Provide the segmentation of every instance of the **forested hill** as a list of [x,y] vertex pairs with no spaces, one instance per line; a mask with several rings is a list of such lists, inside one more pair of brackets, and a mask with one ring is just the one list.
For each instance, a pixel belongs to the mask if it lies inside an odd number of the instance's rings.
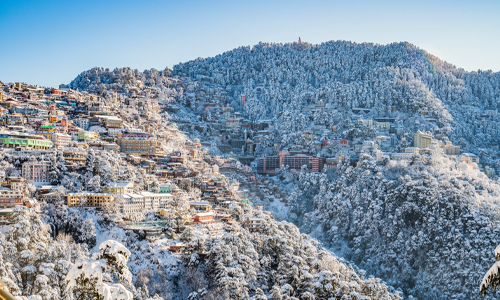
[[247,114],[257,116],[278,117],[286,110],[298,111],[307,105],[322,101],[346,109],[360,107],[373,108],[373,113],[377,115],[395,114],[394,109],[399,113],[424,114],[435,121],[428,124],[419,124],[424,129],[440,128],[454,140],[462,138],[473,147],[477,145],[486,146],[497,144],[500,125],[496,119],[481,125],[478,120],[485,110],[497,110],[500,106],[500,74],[489,71],[468,72],[444,61],[409,43],[396,43],[385,45],[366,43],[359,44],[345,41],[331,41],[316,45],[305,43],[290,43],[286,44],[260,43],[252,47],[241,47],[210,58],[194,60],[174,66],[174,74],[185,73],[190,76],[203,75],[213,76],[236,97],[241,93],[247,95],[248,101],[256,100],[251,111]]

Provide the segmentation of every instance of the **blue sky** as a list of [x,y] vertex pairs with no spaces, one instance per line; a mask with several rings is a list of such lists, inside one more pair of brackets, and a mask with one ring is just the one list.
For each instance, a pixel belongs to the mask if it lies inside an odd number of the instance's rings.
[[2,30],[0,50],[0,80],[6,82],[19,81],[46,86],[56,86],[62,83],[68,83],[81,72],[96,66],[113,68],[126,66],[142,70],[151,68],[162,69],[199,57],[210,57],[243,45],[253,45],[259,42],[292,42],[301,37],[304,42],[319,43],[331,40],[345,40],[385,44],[393,42],[407,41],[465,70],[490,69],[500,72],[500,1],[495,0],[461,1],[356,1],[259,1],[168,1],[96,1],[92,0],[78,1],[12,1],[0,0],[0,26]]

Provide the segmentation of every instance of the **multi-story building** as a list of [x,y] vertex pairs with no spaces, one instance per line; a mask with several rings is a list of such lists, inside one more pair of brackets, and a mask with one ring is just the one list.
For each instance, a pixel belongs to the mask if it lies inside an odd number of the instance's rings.
[[414,147],[423,148],[428,148],[432,142],[432,136],[428,134],[426,134],[420,131],[416,132],[418,133],[413,134],[413,145]]
[[88,118],[78,118],[73,120],[73,123],[80,128],[86,130],[90,127],[90,123]]
[[0,209],[0,223],[4,224],[8,223],[6,224],[10,223],[13,215],[13,209],[9,208],[3,208],[5,209]]
[[36,135],[40,135],[44,137],[49,140],[52,140],[52,135],[55,131],[56,130],[56,126],[52,125],[40,125],[36,133],[38,134]]
[[134,186],[133,182],[112,182],[114,183],[109,183],[107,186],[102,188],[103,191],[114,195],[121,195],[130,194],[134,192]]
[[52,170],[52,166],[47,162],[28,161],[22,164],[22,177],[26,179],[30,183],[37,185],[50,183],[50,171]]
[[495,169],[491,168],[488,166],[487,165],[484,169],[485,173],[488,177],[493,177],[495,174]]
[[94,207],[103,207],[106,203],[110,203],[114,201],[114,196],[111,194],[103,193],[83,192],[78,193],[68,193],[67,198],[67,205],[71,207],[73,206]]
[[78,140],[81,141],[86,142],[90,142],[97,141],[99,137],[97,133],[93,132],[85,131],[80,131],[78,134]]
[[387,150],[394,146],[393,142],[393,138],[389,136],[376,136],[374,140],[376,141],[380,149]]
[[245,224],[245,225],[250,232],[252,232],[259,231],[263,229],[265,224],[263,219],[254,217],[246,217]]
[[191,209],[193,209],[197,211],[211,211],[212,209],[212,205],[208,202],[194,202],[194,201],[189,203]]
[[193,223],[209,224],[214,222],[214,212],[210,211],[212,212],[205,212],[196,214],[193,219]]
[[54,148],[58,148],[59,149],[65,147],[67,147],[71,142],[71,136],[67,134],[59,133],[56,133],[52,134],[52,140]]
[[144,132],[133,132],[129,131],[127,132],[118,134],[117,143],[120,147],[121,152],[137,154],[142,155],[162,155],[162,151],[160,148],[156,138],[152,135],[148,133]]
[[420,151],[421,149],[417,147],[408,147],[404,149],[404,152],[407,153],[412,153],[416,154],[420,153]]
[[371,126],[373,125],[373,121],[372,119],[368,119],[364,120],[365,119],[360,119],[356,121],[357,126],[358,125]]
[[226,123],[226,127],[232,128],[239,127],[240,127],[241,123],[241,119],[230,119],[232,118],[228,119]]
[[479,157],[477,155],[470,153],[464,153],[459,156],[460,161],[463,161],[470,162],[478,164],[479,162]]
[[99,117],[106,127],[107,128],[122,128],[123,126],[123,121],[121,118],[114,116],[99,116]]
[[396,161],[409,160],[416,154],[414,153],[392,153],[390,157],[391,157],[391,159]]
[[26,200],[26,198],[22,192],[17,190],[8,189],[2,188],[4,189],[0,189],[0,208],[11,208],[18,205],[22,205],[24,200]]
[[172,195],[168,194],[155,193],[147,192],[140,192],[140,195],[144,197],[144,203],[143,208],[146,209],[154,209],[165,208],[168,201],[172,199]]
[[169,184],[160,184],[160,189],[159,193],[170,193],[171,189],[171,185]]
[[62,151],[63,151],[63,156],[65,160],[83,165],[85,165],[86,162],[87,152],[83,151],[80,149],[72,147],[64,147]]
[[299,155],[291,156],[284,152],[282,152],[277,156],[263,157],[258,160],[257,168],[257,172],[261,174],[273,174],[277,172],[275,170],[280,168],[283,166],[289,166],[290,169],[301,170],[302,166],[305,164],[310,172],[321,172],[326,162],[325,158],[319,157],[315,157],[303,155]]
[[449,141],[445,144],[441,144],[441,146],[443,149],[443,153],[446,155],[460,155],[461,151],[460,152],[460,147],[458,146],[453,145],[452,142]]
[[19,148],[17,147],[28,149],[46,150],[47,149],[52,148],[53,144],[50,140],[48,140],[42,136],[15,132],[7,132],[3,131],[5,132],[0,132],[0,144],[5,148]]
[[8,177],[6,183],[7,186],[12,190],[20,191],[23,194],[27,186],[27,182],[25,178],[21,177]]
[[374,122],[373,125],[376,126],[384,128],[388,130],[389,128],[390,130],[391,124],[390,122]]
[[139,212],[141,211],[143,204],[141,199],[132,197],[128,195],[118,195],[116,196],[115,197],[115,208],[117,208],[121,213],[128,214],[132,213]]

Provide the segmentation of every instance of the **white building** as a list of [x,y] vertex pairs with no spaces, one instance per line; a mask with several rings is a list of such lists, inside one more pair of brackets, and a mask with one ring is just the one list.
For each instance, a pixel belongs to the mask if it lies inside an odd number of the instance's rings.
[[158,209],[165,208],[169,200],[171,200],[173,196],[171,194],[159,193],[144,192],[140,192],[140,196],[141,194],[145,198],[144,203],[145,201],[144,208],[147,209]]
[[391,155],[391,159],[396,161],[409,160],[416,154],[413,153],[392,153]]
[[373,120],[371,119],[366,119],[368,120],[362,119],[360,119],[356,121],[357,126],[358,125],[371,126],[373,125]]
[[80,128],[85,129],[83,130],[88,130],[90,123],[88,118],[78,118],[80,119],[75,119],[74,118],[73,123]]
[[431,145],[432,141],[432,136],[428,134],[426,134],[420,131],[416,132],[418,133],[413,134],[413,146],[419,148],[427,148]]
[[260,218],[252,217],[246,217],[245,224],[249,231],[253,232],[254,231],[260,231],[264,226],[264,220]]
[[116,195],[120,195],[131,194],[134,192],[134,183],[130,181],[127,182],[123,181],[118,181],[120,182],[116,182],[110,183],[105,187],[102,188],[103,191],[109,193]]
[[70,135],[61,133],[53,133],[52,136],[53,147],[56,148],[61,148],[69,146],[71,142],[71,138],[72,139]]
[[420,148],[414,147],[409,147],[405,148],[405,153],[412,153],[416,154],[420,153]]
[[47,162],[37,162],[29,161],[22,164],[22,177],[26,179],[28,182],[38,186],[41,185],[50,183],[50,171],[52,170],[52,166]]
[[167,203],[174,197],[170,194],[145,192],[141,192],[138,194],[132,193],[128,193],[123,195],[119,195],[115,196],[115,204],[120,212],[125,213],[132,213],[139,212],[143,210],[149,210],[153,209],[155,210],[167,207]]
[[381,162],[382,161],[384,157],[384,153],[382,151],[378,150],[376,150],[375,153],[375,157],[377,162]]
[[115,206],[121,213],[128,214],[139,212],[141,211],[143,203],[136,198],[133,198],[128,195],[118,195],[116,196],[115,197]]
[[479,163],[479,157],[477,155],[470,153],[462,153],[464,154],[460,155],[461,159],[462,157],[465,158],[470,158],[471,163],[472,162]]

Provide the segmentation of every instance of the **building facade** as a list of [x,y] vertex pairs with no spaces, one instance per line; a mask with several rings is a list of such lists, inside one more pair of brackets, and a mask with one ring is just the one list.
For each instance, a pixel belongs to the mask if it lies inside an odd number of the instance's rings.
[[50,181],[50,171],[52,170],[52,166],[47,162],[39,162],[29,161],[22,164],[22,177],[26,179],[29,183],[38,184],[48,184]]
[[53,147],[58,149],[69,146],[69,145],[71,142],[71,136],[67,134],[59,133],[53,133],[52,136]]
[[25,134],[21,133],[5,132],[0,132],[0,145],[3,145],[4,148],[18,148],[18,147],[26,149],[46,150],[53,147],[53,143],[49,140],[42,136]]
[[80,131],[78,134],[78,140],[81,141],[86,142],[90,142],[97,141],[98,139],[98,134],[94,132],[84,131]]
[[144,132],[127,132],[125,133],[119,133],[118,136],[117,143],[120,147],[121,152],[137,154],[142,155],[161,155],[161,151],[158,143],[156,138],[152,135],[148,133]]
[[24,200],[26,200],[26,198],[21,191],[14,190],[10,189],[0,189],[0,208],[11,208],[18,205],[22,205]]
[[423,148],[428,148],[432,142],[432,136],[424,133],[420,131],[416,132],[418,133],[413,134],[413,143],[414,147]]
[[305,164],[310,172],[321,172],[326,162],[325,158],[321,157],[315,157],[303,155],[297,155],[291,156],[283,152],[277,156],[265,157],[259,159],[257,165],[257,173],[262,174],[275,174],[277,169],[281,168],[283,166],[289,166],[290,169],[294,169],[300,171]]
[[70,207],[78,206],[81,207],[103,207],[106,203],[110,203],[114,201],[114,196],[111,194],[103,193],[83,192],[78,193],[68,193],[67,198],[67,205]]
[[102,188],[103,191],[114,195],[121,195],[130,194],[134,192],[134,186],[133,182],[123,182],[119,181],[121,182],[117,182],[109,183],[107,186]]

